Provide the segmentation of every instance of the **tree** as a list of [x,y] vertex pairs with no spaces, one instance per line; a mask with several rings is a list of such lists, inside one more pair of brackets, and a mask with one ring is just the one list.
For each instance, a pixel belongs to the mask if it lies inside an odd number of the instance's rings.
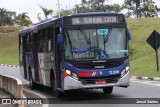
[[112,7],[115,12],[117,12],[117,13],[122,11],[125,7],[123,4],[122,6],[118,4],[113,4]]
[[[60,12],[60,16],[67,16],[73,14],[73,10],[66,10],[62,9]],[[58,18],[59,16],[59,12],[56,12],[55,16],[54,14],[54,18]]]
[[158,7],[157,6],[156,4],[155,6],[155,2],[154,2],[151,0],[152,1],[148,1],[146,6],[145,7],[146,11],[147,9],[146,16],[147,17],[158,17],[158,13],[156,12],[160,11]]
[[45,8],[41,6],[40,7],[42,10],[44,14],[46,19],[48,18],[48,15],[52,15],[53,11],[53,10]]
[[38,12],[37,17],[39,21],[39,23],[42,19],[40,16],[40,12],[39,14]]
[[142,0],[125,0],[124,3],[127,9],[130,10],[127,12],[131,14],[129,15],[134,15],[132,14],[136,15],[137,19],[139,17],[139,13],[138,8],[139,10],[140,2]]
[[28,26],[32,24],[32,22],[27,14],[29,13],[25,12],[21,13],[23,14],[18,14],[18,15],[15,20],[15,22],[23,27],[24,26]]
[[109,11],[107,12],[113,11],[120,12],[123,8],[124,10],[124,6],[121,6],[117,4],[111,5],[105,4],[105,1],[109,1],[107,0],[82,0],[82,4],[81,9],[83,9],[83,12],[87,12],[85,11],[90,12],[104,12]]
[[105,0],[91,0],[90,4],[91,3],[92,4],[92,8],[93,8],[99,11],[105,11],[104,8],[105,10],[105,5],[104,4]]
[[156,3],[152,0],[125,0],[124,2],[125,6],[128,10],[127,17],[134,16],[132,15],[136,15],[137,19],[139,17],[151,17],[157,15],[158,8],[154,8],[156,7],[152,4]]
[[0,8],[0,26],[3,25],[7,24],[6,23],[7,11],[6,9],[2,8]]
[[[4,8],[0,8],[0,26],[11,25],[13,24],[14,16],[16,16],[16,12],[9,11]],[[13,18],[12,19],[12,17],[13,17]]]
[[[76,8],[78,8],[77,13],[81,13],[92,12],[96,12],[96,10],[83,5],[81,5]],[[75,10],[75,9],[74,8],[74,10]]]

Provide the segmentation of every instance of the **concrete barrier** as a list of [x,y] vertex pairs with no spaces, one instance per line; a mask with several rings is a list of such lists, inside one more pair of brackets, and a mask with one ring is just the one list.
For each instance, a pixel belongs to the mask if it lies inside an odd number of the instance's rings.
[[[11,94],[16,98],[23,98],[24,94],[23,96],[23,89],[21,80],[17,78],[9,76],[4,75],[0,75],[0,88],[4,89],[5,91],[10,93]],[[18,105],[18,107],[24,107],[24,105]]]

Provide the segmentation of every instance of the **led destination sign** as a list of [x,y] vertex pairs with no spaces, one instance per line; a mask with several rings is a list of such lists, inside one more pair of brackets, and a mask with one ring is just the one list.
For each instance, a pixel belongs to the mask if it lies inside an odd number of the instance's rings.
[[117,17],[115,16],[98,16],[94,17],[80,17],[72,18],[72,25],[76,25],[89,24],[97,24],[112,23],[117,23],[118,21]]

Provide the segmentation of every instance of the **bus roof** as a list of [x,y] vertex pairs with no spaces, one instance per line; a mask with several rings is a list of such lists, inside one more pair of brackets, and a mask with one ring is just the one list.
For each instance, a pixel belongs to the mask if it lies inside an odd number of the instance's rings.
[[[109,12],[89,12],[85,13],[81,13],[70,15],[73,16],[84,16],[85,14],[85,16],[98,15],[110,15],[121,14],[121,13]],[[122,14],[122,15],[123,15],[124,14]]]
[[30,27],[19,31],[19,33],[20,35],[25,33],[30,32],[35,30],[40,29],[46,26],[51,25],[56,21],[63,19],[61,18],[63,17],[55,19],[49,18],[51,19],[42,20],[41,22],[37,23]]
[[[64,16],[60,18],[55,19],[49,18],[51,19],[42,20],[41,22],[34,24],[35,25],[28,28],[21,30],[19,32],[20,35],[25,33],[34,31],[35,30],[40,29],[49,25],[55,24],[54,23],[59,21],[63,19],[62,18],[66,16]],[[124,15],[120,13],[110,12],[88,12],[86,13],[81,13],[70,15],[71,16],[85,16],[100,15]]]

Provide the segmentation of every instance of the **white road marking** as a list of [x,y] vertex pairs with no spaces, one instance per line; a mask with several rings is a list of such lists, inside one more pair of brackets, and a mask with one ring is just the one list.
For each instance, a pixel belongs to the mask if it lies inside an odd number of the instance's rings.
[[160,84],[155,84],[147,82],[135,81],[131,81],[134,82],[140,83],[144,84],[156,86],[160,86]]
[[[40,97],[41,98],[49,99],[47,97],[39,93],[35,92],[32,91],[27,89],[22,89],[24,90],[31,93],[36,95]],[[48,100],[48,104],[43,104],[42,107],[49,107],[49,102]]]

